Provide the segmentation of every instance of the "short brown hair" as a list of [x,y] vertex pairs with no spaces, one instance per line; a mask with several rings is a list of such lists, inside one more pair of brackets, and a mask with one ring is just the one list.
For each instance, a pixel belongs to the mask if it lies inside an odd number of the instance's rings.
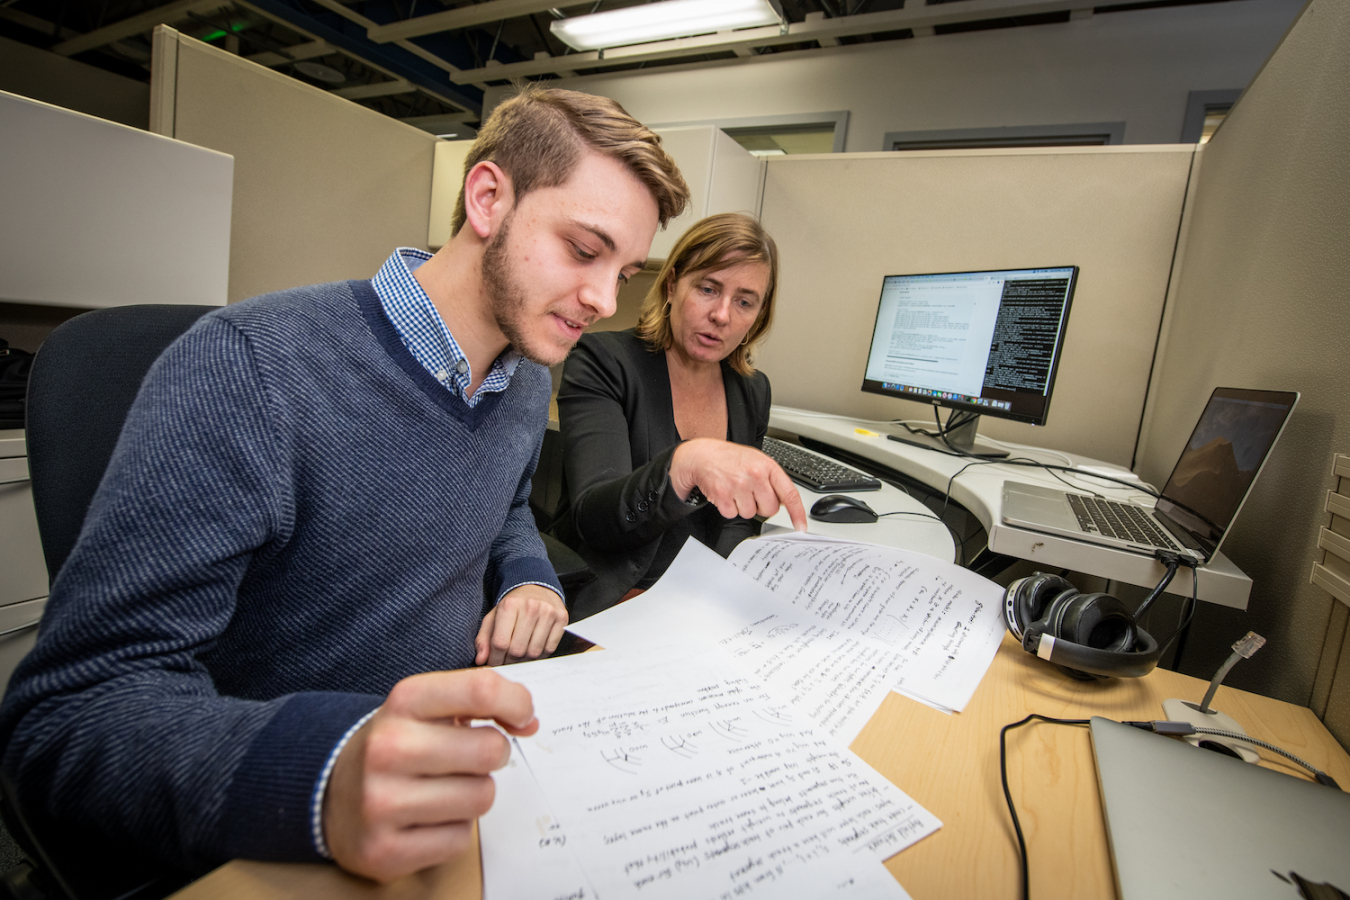
[[735,348],[726,359],[734,370],[745,377],[753,373],[752,357],[758,341],[768,333],[772,323],[779,269],[777,248],[773,239],[754,217],[738,213],[725,213],[708,217],[691,226],[676,243],[644,300],[636,332],[652,350],[664,350],[670,347],[673,339],[669,318],[669,291],[684,276],[723,268],[746,262],[764,263],[768,267],[769,276],[760,311],[743,344]]
[[[534,189],[559,186],[569,178],[587,147],[621,162],[648,188],[657,204],[661,228],[683,211],[689,200],[689,189],[673,159],[661,148],[661,138],[629,115],[615,100],[557,88],[542,88],[533,83],[522,86],[517,94],[499,105],[484,123],[464,165],[465,176],[479,161],[492,161],[510,176],[516,202]],[[451,236],[458,233],[466,219],[464,191],[461,186],[451,224]]]

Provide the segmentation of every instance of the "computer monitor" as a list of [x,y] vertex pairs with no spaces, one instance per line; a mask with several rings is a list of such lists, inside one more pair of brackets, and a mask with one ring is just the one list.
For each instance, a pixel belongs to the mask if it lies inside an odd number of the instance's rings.
[[[955,411],[939,448],[986,456],[1005,456],[1007,452],[974,443],[979,416],[986,415],[1039,425],[1045,424],[1078,272],[1077,266],[888,276],[884,279],[862,387],[864,391],[927,403]],[[892,438],[931,447],[934,440],[903,432]]]

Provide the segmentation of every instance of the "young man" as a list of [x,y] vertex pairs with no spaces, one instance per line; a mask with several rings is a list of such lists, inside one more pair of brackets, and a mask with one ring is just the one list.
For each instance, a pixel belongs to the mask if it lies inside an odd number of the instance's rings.
[[506,739],[472,719],[494,719],[512,734],[536,729],[529,693],[488,670],[445,671],[540,656],[555,648],[568,617],[526,502],[548,408],[548,365],[560,362],[588,324],[613,313],[618,285],[641,268],[656,230],[685,207],[688,189],[657,138],[608,99],[537,88],[504,103],[486,123],[468,162],[451,241],[435,255],[397,250],[372,281],[319,285],[256,298],[207,315],[168,350],[147,376],[74,550],[54,583],[38,645],[17,671],[0,713],[3,765],[26,807],[67,835],[120,843],[158,867],[197,873],[234,857],[293,860],[332,858],[351,871],[384,880],[443,861],[466,846],[472,823],[493,801],[492,771],[507,760]]

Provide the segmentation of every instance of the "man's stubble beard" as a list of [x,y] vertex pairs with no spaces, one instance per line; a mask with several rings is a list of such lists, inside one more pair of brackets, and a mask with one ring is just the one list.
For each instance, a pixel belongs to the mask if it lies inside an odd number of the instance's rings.
[[528,306],[526,292],[516,279],[508,244],[509,230],[514,211],[503,222],[501,229],[488,243],[482,259],[482,278],[497,326],[513,348],[527,359],[547,367],[561,363],[572,349],[572,345],[561,347],[554,345],[543,347],[532,346],[528,340],[525,320]]

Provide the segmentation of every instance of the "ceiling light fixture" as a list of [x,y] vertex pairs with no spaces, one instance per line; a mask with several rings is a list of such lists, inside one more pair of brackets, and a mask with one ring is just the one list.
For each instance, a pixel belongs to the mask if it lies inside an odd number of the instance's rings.
[[549,29],[561,41],[576,50],[595,50],[694,35],[721,32],[750,27],[782,24],[783,14],[776,0],[665,0],[636,6],[553,21]]

